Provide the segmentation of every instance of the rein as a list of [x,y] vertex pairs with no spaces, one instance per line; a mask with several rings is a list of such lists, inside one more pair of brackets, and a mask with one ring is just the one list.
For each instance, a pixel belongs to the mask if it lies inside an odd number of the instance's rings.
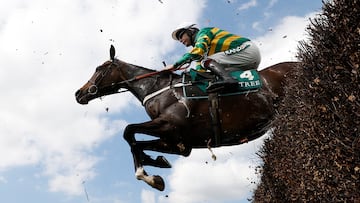
[[[184,65],[179,68],[165,69],[166,70],[157,71],[140,75],[134,77],[129,79],[124,79],[123,81],[115,83],[113,83],[110,85],[109,86],[111,87],[115,85],[118,85],[127,84],[131,82],[139,80],[156,75],[161,74],[165,72],[172,72],[176,70],[182,70],[187,69],[190,65],[190,63],[186,64],[188,65]],[[97,80],[95,78],[95,81],[88,81],[92,84],[88,90],[88,93],[91,94],[96,94],[98,90],[98,86],[97,83],[98,83],[107,75],[109,71],[111,66],[115,64],[113,59],[112,62],[109,66],[110,67],[103,72],[105,73],[101,73],[101,78]],[[129,91],[129,90],[125,89],[127,90],[123,90],[115,92],[112,94],[123,93]],[[164,65],[166,64],[163,61]]]
[[166,69],[164,70],[148,73],[136,76],[130,79],[124,80],[120,82],[116,83],[117,84],[122,84],[131,82],[142,79],[156,75],[157,75],[167,72],[172,72],[178,70],[182,70],[186,69],[191,65],[189,64],[184,66],[183,66],[179,68]]

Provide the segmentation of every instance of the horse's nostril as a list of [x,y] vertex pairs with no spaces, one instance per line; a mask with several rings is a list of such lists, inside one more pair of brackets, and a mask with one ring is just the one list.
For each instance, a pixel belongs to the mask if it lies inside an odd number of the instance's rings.
[[80,90],[78,90],[75,92],[75,96],[78,97],[80,94]]

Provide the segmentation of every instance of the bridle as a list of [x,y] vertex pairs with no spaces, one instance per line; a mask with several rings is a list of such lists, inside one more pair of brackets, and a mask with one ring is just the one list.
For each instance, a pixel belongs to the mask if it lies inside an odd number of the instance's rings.
[[[93,79],[95,80],[89,80],[88,82],[91,84],[89,88],[88,89],[88,94],[93,95],[97,94],[98,93],[99,85],[108,74],[111,73],[112,66],[114,66],[122,72],[122,69],[119,68],[115,62],[115,60],[111,60],[111,63],[103,70],[96,74],[99,74]],[[128,83],[133,80],[124,78],[123,79],[123,81],[117,83],[113,83],[107,86],[104,87],[113,87],[116,85],[120,85],[125,83],[129,84]],[[128,90],[123,90],[114,92],[115,93],[120,93],[130,91]],[[123,78],[124,77],[122,73],[121,75]]]
[[[89,88],[88,89],[88,94],[93,95],[97,94],[99,89],[98,86],[107,75],[110,71],[113,64],[113,61],[105,70],[98,72],[97,70],[97,75],[92,81],[91,78],[88,82],[91,84]],[[100,78],[99,76],[100,74]]]

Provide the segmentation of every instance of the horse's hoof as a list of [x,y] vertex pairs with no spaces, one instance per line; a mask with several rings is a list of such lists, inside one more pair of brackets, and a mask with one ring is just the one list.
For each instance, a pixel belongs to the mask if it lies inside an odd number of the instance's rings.
[[156,159],[156,161],[158,165],[158,167],[163,168],[169,168],[173,167],[171,165],[164,156],[158,156]]
[[162,177],[158,175],[154,175],[153,177],[153,181],[154,181],[152,185],[151,186],[156,189],[160,191],[163,191],[165,189],[165,185],[164,181]]

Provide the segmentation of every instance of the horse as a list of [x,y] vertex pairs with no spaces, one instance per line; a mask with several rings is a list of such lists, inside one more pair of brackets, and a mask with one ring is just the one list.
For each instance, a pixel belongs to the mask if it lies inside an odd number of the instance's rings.
[[[273,65],[260,71],[259,74],[262,85],[260,89],[240,94],[232,94],[222,95],[213,92],[206,97],[193,97],[185,96],[184,86],[193,87],[193,94],[202,90],[195,89],[194,84],[185,84],[181,75],[168,70],[158,71],[127,63],[115,58],[115,49],[111,44],[110,53],[110,59],[97,67],[95,72],[89,80],[75,93],[76,101],[80,104],[86,104],[93,99],[108,95],[117,93],[122,89],[129,91],[142,103],[150,119],[146,122],[126,125],[123,136],[129,145],[132,153],[135,169],[135,175],[138,180],[142,180],[157,190],[163,191],[165,187],[164,179],[158,175],[148,175],[143,166],[151,166],[163,168],[171,168],[171,165],[164,156],[158,156],[154,159],[143,151],[147,150],[185,156],[189,156],[193,148],[208,148],[226,146],[237,145],[256,139],[266,133],[271,126],[271,122],[275,113],[276,104],[284,95],[284,81],[288,72],[296,66],[297,62],[284,62]],[[134,135],[139,133],[155,137],[155,140],[136,140]]]

